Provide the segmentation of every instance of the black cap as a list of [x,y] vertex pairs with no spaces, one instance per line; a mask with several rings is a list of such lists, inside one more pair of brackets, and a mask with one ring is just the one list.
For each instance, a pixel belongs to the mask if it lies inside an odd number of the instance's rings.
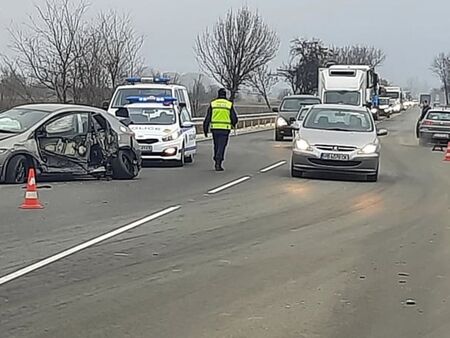
[[227,92],[225,88],[220,88],[218,91],[218,96],[222,98],[226,98],[227,96]]

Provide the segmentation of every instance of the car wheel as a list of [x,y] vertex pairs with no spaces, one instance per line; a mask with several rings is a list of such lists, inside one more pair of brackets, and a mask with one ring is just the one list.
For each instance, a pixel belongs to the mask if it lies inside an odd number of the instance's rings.
[[136,162],[135,156],[131,151],[125,150],[119,150],[117,157],[113,159],[112,164],[113,178],[118,179],[127,180],[135,178],[139,172],[139,168]]
[[276,131],[275,132],[275,141],[283,141],[284,139],[285,138]]
[[175,166],[178,167],[184,167],[185,163],[186,163],[185,160],[186,159],[185,152],[185,148],[184,143],[181,150],[181,153],[180,160],[176,160],[175,162]]
[[185,163],[194,163],[194,157],[196,157],[192,154],[190,155],[185,157]]
[[304,176],[304,172],[303,171],[295,170],[293,165],[291,165],[291,177],[296,178],[302,178]]
[[26,156],[22,155],[19,155],[12,157],[8,163],[6,168],[5,183],[10,184],[21,184],[26,183],[27,179],[28,172],[29,166],[29,162]]

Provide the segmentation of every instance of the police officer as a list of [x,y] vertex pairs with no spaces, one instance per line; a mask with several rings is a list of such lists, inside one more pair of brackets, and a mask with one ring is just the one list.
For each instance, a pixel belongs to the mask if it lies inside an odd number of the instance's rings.
[[419,133],[421,123],[425,118],[427,114],[431,109],[431,107],[426,99],[423,104],[422,112],[416,125],[416,136],[419,137],[420,135],[420,131]]
[[209,108],[204,121],[203,126],[204,133],[207,138],[208,134],[208,130],[210,129],[213,136],[215,169],[217,171],[224,171],[222,165],[231,130],[236,126],[238,119],[232,102],[227,99],[226,89],[222,88],[218,92],[218,98],[212,101]]

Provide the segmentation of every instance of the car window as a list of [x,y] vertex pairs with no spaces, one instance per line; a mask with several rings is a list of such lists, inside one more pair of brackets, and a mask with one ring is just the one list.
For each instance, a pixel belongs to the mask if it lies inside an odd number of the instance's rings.
[[186,122],[190,122],[191,120],[190,114],[189,113],[187,109],[185,108],[184,108],[181,110],[180,117],[182,123]]
[[186,100],[183,90],[179,89],[178,91],[179,99],[179,103],[186,103]]
[[446,121],[450,121],[450,112],[438,112],[432,111],[428,113],[427,119],[434,120]]
[[47,134],[54,135],[60,134],[77,135],[85,135],[88,131],[88,127],[89,113],[74,113],[56,119],[46,125],[45,129]]
[[25,131],[32,127],[47,116],[48,116],[49,112],[35,110],[15,108],[15,109],[8,110],[0,113],[0,132],[16,133],[20,133]]
[[287,98],[286,100],[285,98],[281,106],[281,110],[284,111],[293,111],[298,112],[303,106],[308,105],[321,104],[320,99],[310,98]]
[[306,118],[304,126],[306,128],[326,130],[332,130],[356,132],[368,132],[373,131],[373,124],[369,113],[364,111],[359,111],[335,109],[319,108],[321,109],[312,109]]

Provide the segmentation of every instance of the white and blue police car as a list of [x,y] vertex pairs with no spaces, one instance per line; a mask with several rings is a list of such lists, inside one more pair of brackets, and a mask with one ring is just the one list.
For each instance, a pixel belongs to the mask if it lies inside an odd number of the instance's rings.
[[135,134],[136,138],[141,150],[143,160],[164,161],[169,161],[178,166],[184,166],[185,163],[193,163],[197,148],[196,143],[196,130],[190,114],[184,105],[179,105],[176,98],[169,96],[129,96],[125,99],[129,102],[116,112],[116,116],[126,121],[126,123]]

